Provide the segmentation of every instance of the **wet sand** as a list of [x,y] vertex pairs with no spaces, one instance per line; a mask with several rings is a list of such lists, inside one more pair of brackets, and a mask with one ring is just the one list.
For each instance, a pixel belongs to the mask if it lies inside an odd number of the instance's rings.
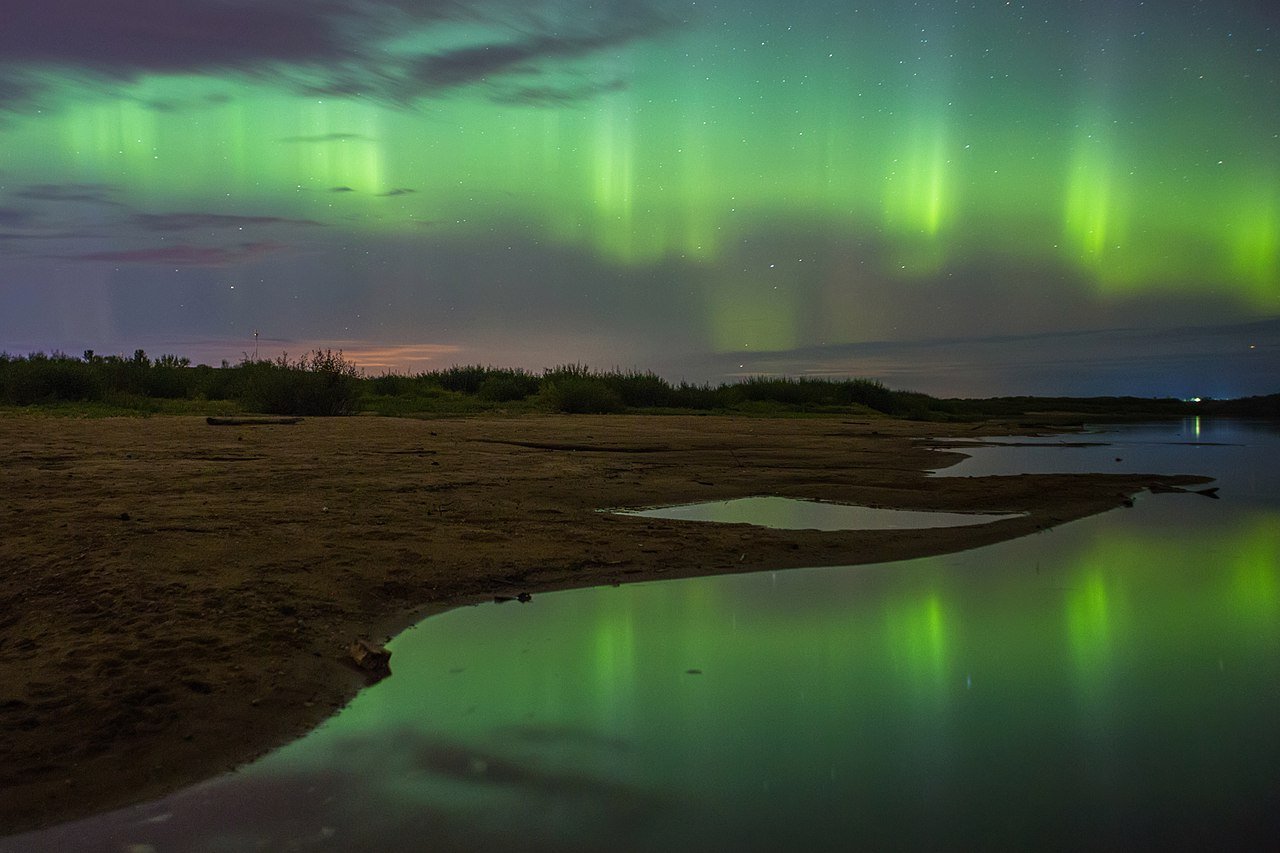
[[[1018,536],[1114,507],[1149,485],[1198,482],[1203,478],[1130,475],[1057,475],[990,478],[925,478],[925,471],[962,457],[928,449],[921,437],[1021,433],[1018,426],[951,427],[885,420],[630,416],[543,416],[424,420],[378,418],[308,419],[296,425],[209,426],[201,417],[88,420],[10,415],[0,421],[0,835],[151,798],[235,767],[302,733],[336,711],[366,682],[346,658],[353,638],[381,640],[426,614],[487,599],[562,588],[765,569],[875,562],[956,551]],[[1021,517],[978,526],[914,531],[789,531],[612,515],[599,508],[718,500],[760,493],[912,509],[1028,513]]]

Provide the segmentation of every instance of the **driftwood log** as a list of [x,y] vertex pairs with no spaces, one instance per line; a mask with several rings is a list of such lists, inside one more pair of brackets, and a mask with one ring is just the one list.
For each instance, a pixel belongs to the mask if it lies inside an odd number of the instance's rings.
[[245,426],[268,425],[293,425],[302,422],[302,417],[217,417],[211,416],[206,419],[207,425],[220,426]]

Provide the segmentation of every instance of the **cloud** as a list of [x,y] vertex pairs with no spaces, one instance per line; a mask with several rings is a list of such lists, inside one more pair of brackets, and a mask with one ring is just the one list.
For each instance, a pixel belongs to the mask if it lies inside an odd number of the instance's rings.
[[0,109],[9,104],[25,103],[34,93],[37,87],[24,79],[22,75],[6,74],[0,65]]
[[[540,73],[544,63],[575,58],[648,36],[669,25],[669,19],[650,6],[655,0],[603,3],[582,11],[572,28],[550,22],[556,10],[543,3],[508,0],[111,0],[5,0],[0,37],[0,108],[16,109],[31,101],[50,78],[92,80],[109,85],[127,83],[145,75],[239,74],[258,79],[275,79],[296,90],[404,103],[513,72]],[[435,38],[441,25],[450,22],[466,22],[470,31],[494,33],[462,47],[415,54],[402,46],[418,37]],[[513,31],[527,34],[510,42],[495,33]],[[176,104],[159,100],[155,109],[174,109]]]
[[651,34],[651,28],[657,28],[660,19],[624,21],[620,25],[582,34],[541,34],[514,41],[474,45],[428,55],[416,60],[410,71],[411,77],[428,93],[483,81],[514,72],[527,73],[540,71],[542,63],[553,60],[576,59],[610,47],[616,47]]
[[209,108],[231,102],[231,97],[224,93],[213,93],[193,98],[138,99],[140,104],[154,112],[171,113]]
[[51,202],[82,202],[120,206],[119,202],[114,201],[110,196],[117,188],[109,184],[86,183],[69,183],[67,184],[43,184],[29,185],[17,191],[14,195],[24,199]]
[[80,231],[54,230],[35,228],[12,230],[0,230],[0,241],[79,239],[88,239],[100,237],[101,235]]
[[16,208],[0,207],[0,244],[5,246],[4,252],[11,254],[15,251],[12,247],[28,240],[68,240],[94,238],[102,236],[82,230],[70,230],[64,227],[54,227],[42,221],[33,211]]
[[348,141],[373,141],[371,137],[356,133],[331,133],[322,135],[285,137],[278,141],[291,144],[300,143],[321,143],[337,141],[343,142]]
[[340,58],[348,54],[332,14],[323,13],[341,4],[296,2],[287,3],[276,0],[114,0],[110,4],[91,0],[6,0],[6,22],[0,33],[0,53],[6,64],[40,68],[71,67],[125,78],[144,72],[177,72],[252,67],[265,63],[295,63]]
[[591,83],[575,86],[525,86],[496,91],[490,95],[490,99],[498,103],[536,107],[558,107],[573,106],[593,99],[603,94],[627,90],[628,85],[627,81],[617,79],[599,83]]
[[328,192],[333,193],[352,193],[356,191],[348,186],[337,186],[329,189]]
[[14,227],[24,225],[34,217],[30,211],[12,208],[0,208],[0,226],[7,227]]
[[569,57],[580,56],[608,44],[601,38],[559,40],[549,35],[520,41],[469,46],[425,56],[419,59],[412,69],[412,76],[421,85],[429,90],[440,90],[470,83],[515,70],[528,70],[538,60],[552,56]]
[[463,348],[455,344],[424,343],[410,344],[382,344],[347,340],[343,341],[325,341],[307,344],[306,348],[340,348],[346,357],[367,372],[392,371],[411,374],[456,361]]
[[288,248],[282,244],[271,242],[251,242],[229,247],[203,247],[184,245],[147,249],[99,252],[68,256],[63,259],[77,261],[203,267],[220,267],[246,262]]
[[279,225],[324,226],[315,220],[293,219],[270,216],[252,216],[203,213],[171,213],[169,214],[138,214],[133,217],[133,222],[147,230],[165,232],[192,230],[202,228],[226,228],[250,226]]
[[411,188],[395,188],[388,191],[377,194],[381,197],[390,197],[401,196],[416,193],[417,191]]

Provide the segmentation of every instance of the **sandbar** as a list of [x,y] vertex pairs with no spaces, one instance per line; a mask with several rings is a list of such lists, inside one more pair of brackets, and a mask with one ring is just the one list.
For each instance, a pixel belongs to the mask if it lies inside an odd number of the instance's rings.
[[[661,416],[493,416],[428,420],[360,417],[212,426],[201,417],[76,419],[19,413],[0,417],[0,796],[0,835],[24,830],[151,798],[239,766],[312,728],[344,705],[366,682],[346,657],[353,638],[382,642],[410,623],[445,608],[563,588],[792,567],[880,562],[967,549],[1035,532],[1120,505],[1143,488],[1202,482],[1194,476],[1096,475],[930,478],[924,473],[961,456],[927,447],[929,437],[1025,434],[1025,425],[992,423],[954,427],[882,419]],[[765,494],[908,509],[1026,514],[988,525],[906,531],[802,531],[676,521],[602,513],[601,508],[652,506]]]

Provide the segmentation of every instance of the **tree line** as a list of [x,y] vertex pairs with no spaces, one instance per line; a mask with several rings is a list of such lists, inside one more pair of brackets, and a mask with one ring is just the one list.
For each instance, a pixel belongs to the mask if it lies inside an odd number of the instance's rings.
[[650,371],[596,371],[579,364],[565,364],[536,373],[519,369],[465,364],[411,375],[388,373],[369,377],[339,351],[318,349],[293,359],[286,353],[272,359],[245,358],[237,364],[192,365],[189,358],[166,354],[152,359],[140,348],[131,357],[84,352],[80,358],[61,353],[14,356],[0,352],[0,405],[35,406],[86,403],[126,409],[161,410],[164,400],[218,405],[244,412],[301,415],[349,415],[364,411],[386,414],[463,413],[495,410],[609,413],[632,411],[712,411],[751,414],[800,413],[859,413],[941,421],[1020,416],[1057,411],[1100,418],[1211,415],[1280,416],[1280,395],[1223,401],[1109,397],[1090,398],[1004,397],[981,399],[944,399],[909,391],[891,390],[876,380],[756,377],[719,385],[670,382]]

